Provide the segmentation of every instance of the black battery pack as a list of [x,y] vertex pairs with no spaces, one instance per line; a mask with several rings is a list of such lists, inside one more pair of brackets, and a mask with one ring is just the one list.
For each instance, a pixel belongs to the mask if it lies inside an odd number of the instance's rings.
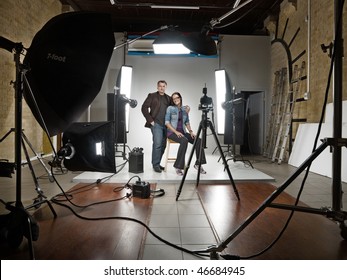
[[150,197],[150,185],[148,182],[136,181],[132,188],[133,197],[137,197],[145,199]]

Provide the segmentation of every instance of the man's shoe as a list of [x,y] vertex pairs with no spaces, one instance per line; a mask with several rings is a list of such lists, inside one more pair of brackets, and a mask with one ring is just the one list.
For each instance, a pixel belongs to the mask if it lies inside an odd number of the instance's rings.
[[[206,174],[206,171],[202,168],[204,167],[200,166],[200,173],[202,174]],[[197,170],[199,170],[199,165],[194,165],[194,168]]]
[[161,166],[159,166],[161,170],[165,170],[165,167],[164,167],[160,165]]
[[160,166],[156,166],[152,168],[154,169],[154,171],[158,173],[161,173],[162,172],[162,168],[161,170]]

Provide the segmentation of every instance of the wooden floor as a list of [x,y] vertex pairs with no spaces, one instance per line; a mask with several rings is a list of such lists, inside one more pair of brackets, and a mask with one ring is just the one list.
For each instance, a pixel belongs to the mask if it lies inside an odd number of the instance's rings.
[[[58,216],[54,219],[51,210],[46,206],[42,206],[35,212],[34,216],[39,225],[40,231],[39,239],[34,242],[35,259],[41,259],[60,260],[65,259],[102,260],[117,259],[141,259],[146,229],[141,225],[131,221],[114,219],[114,217],[129,217],[147,224],[150,218],[151,212],[152,199],[132,198],[93,206],[83,209],[72,207],[81,216],[95,219],[89,220],[78,218],[68,209],[55,204],[53,206]],[[294,216],[283,236],[270,250],[254,259],[299,259],[343,260],[347,259],[347,241],[342,239],[338,225],[322,216],[313,214],[295,212]],[[270,183],[248,183],[244,182],[236,184],[241,200],[237,201],[231,185],[207,185],[201,184],[196,188],[207,216],[216,235],[220,241],[225,240],[248,216],[252,214],[275,189]],[[288,210],[266,208],[256,219],[229,243],[223,254],[230,254],[245,257],[255,254],[267,247],[275,238],[284,225],[289,214]],[[79,184],[72,189],[80,191],[73,193],[73,202],[79,205],[86,205],[97,201],[117,199],[125,195],[127,191],[115,192],[115,188],[120,187],[120,184],[100,184],[89,187],[85,184]],[[2,244],[0,255],[2,259],[28,259],[29,255],[26,238],[17,250],[10,250]],[[274,202],[289,204],[293,203],[294,198],[284,192]],[[95,221],[102,216],[110,218]]]
[[[77,205],[87,205],[91,203],[108,200],[115,200],[104,204],[100,204],[86,208],[71,207],[81,216],[90,218],[92,220],[77,218],[69,209],[53,203],[53,207],[57,214],[57,218],[54,219],[51,211],[48,206],[43,206],[35,212],[34,216],[39,225],[40,234],[38,240],[34,242],[34,253],[36,259],[64,260],[69,259],[74,260],[78,259],[81,260],[98,259],[102,260],[117,259],[137,259],[141,256],[142,244],[144,240],[146,230],[141,224],[123,219],[125,216],[139,221],[148,224],[152,202],[152,198],[144,199],[138,198],[124,199],[118,200],[131,191],[124,189],[117,191],[119,187],[124,186],[119,184],[99,184],[90,186],[86,184],[79,184],[72,188],[73,202]],[[9,249],[5,246],[1,251],[1,259],[26,259],[30,258],[26,239],[24,239],[21,246],[15,251]],[[122,217],[121,221],[115,217]],[[151,188],[156,187],[151,184]],[[72,206],[65,202],[64,204]]]
[[[198,192],[211,223],[213,226],[216,234],[223,244],[226,239],[231,240],[222,254],[227,254],[245,257],[251,256],[265,249],[278,235],[285,224],[290,213],[289,210],[270,208],[266,207],[253,221],[238,234],[234,235],[234,233],[247,218],[256,211],[271,194],[275,191],[276,188],[267,183],[238,183],[237,188],[242,199],[238,202],[230,185],[198,185]],[[300,212],[296,211],[289,225],[281,238],[271,249],[257,257],[251,259],[296,260],[347,260],[347,241],[341,237],[339,227],[336,223],[321,215]],[[274,202],[284,204],[293,205],[295,201],[293,197],[283,192]],[[306,206],[303,203],[298,205]]]

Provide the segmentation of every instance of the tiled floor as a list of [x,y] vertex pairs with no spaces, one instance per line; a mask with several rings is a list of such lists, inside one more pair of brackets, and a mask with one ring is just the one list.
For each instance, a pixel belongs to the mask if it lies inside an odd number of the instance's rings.
[[[205,249],[210,245],[217,242],[203,208],[195,190],[195,184],[186,184],[182,192],[178,201],[176,201],[176,196],[178,184],[166,184],[162,187],[166,193],[165,197],[154,198],[152,213],[149,226],[154,232],[169,242],[189,250]],[[164,244],[149,233],[148,232],[144,250],[143,259],[194,259],[195,257],[179,250],[168,250],[169,246]]]
[[[206,216],[195,189],[196,170],[188,170],[191,174],[184,184],[178,202],[176,197],[181,181],[173,178],[173,170],[168,169],[167,173],[156,174],[149,168],[140,174],[144,181],[157,182],[157,188],[165,189],[165,196],[154,198],[152,213],[149,225],[151,230],[165,240],[181,247],[191,250],[204,249],[219,242],[216,238]],[[260,176],[258,180],[269,180],[273,184],[279,187],[296,169],[284,163],[280,165],[271,162],[267,159],[259,156],[248,158],[254,166],[255,170],[241,162],[235,164],[229,160],[230,169],[235,181],[240,180],[248,173]],[[331,205],[332,192],[331,188],[332,184],[331,179],[311,173],[307,180],[300,200],[313,207],[318,208]],[[192,259],[196,257],[167,245],[156,238],[148,232],[143,253],[143,259]],[[61,192],[60,188],[49,180],[47,174],[40,163],[35,160],[34,167],[36,175],[40,177],[39,186],[45,195],[49,198]],[[23,169],[23,178],[21,187],[22,197],[23,204],[28,206],[37,195],[31,175],[26,165]],[[15,178],[8,178],[0,177],[0,198],[4,201],[14,201],[16,192]],[[67,190],[79,182],[84,175],[77,173],[68,172],[64,174],[58,171],[55,176],[63,190]],[[226,177],[222,164],[215,164],[211,167],[206,165],[209,181],[213,181],[213,177],[218,178],[219,174],[223,174],[224,178],[218,183],[228,182],[228,176]],[[284,191],[296,197],[303,175],[301,175]],[[128,173],[127,165],[124,170],[124,178],[118,174],[108,181],[122,183],[137,174]],[[106,174],[99,174],[94,178],[89,178],[90,182],[102,177]],[[347,210],[347,197],[343,196],[344,210]],[[342,183],[343,192],[347,192],[347,183]],[[0,204],[0,212],[6,211]],[[202,174],[201,181],[204,178]]]

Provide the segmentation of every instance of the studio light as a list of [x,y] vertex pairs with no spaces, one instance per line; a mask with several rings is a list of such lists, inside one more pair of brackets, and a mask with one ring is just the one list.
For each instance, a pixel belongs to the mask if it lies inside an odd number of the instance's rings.
[[64,161],[64,165],[68,170],[75,171],[89,171],[108,172],[112,173],[116,171],[115,160],[114,135],[114,126],[113,122],[78,122],[72,124],[63,134],[63,147],[57,152],[60,156],[59,160]]
[[228,81],[226,72],[223,68],[219,70],[215,70],[216,95],[217,103],[217,130],[218,134],[224,134],[225,128],[225,109],[224,111],[223,105],[226,99],[227,92],[227,88],[231,89],[230,88],[230,85],[227,85]]
[[192,33],[186,36],[183,41],[183,45],[187,48],[192,52],[203,55],[211,56],[217,54],[217,47],[215,41],[208,35],[210,31],[217,27],[217,25],[221,23],[221,21],[253,1],[254,0],[248,0],[243,3],[239,6],[239,1],[236,1],[232,10],[218,18],[213,18],[208,24],[204,24],[200,32]]
[[182,43],[184,46],[192,52],[198,54],[209,56],[216,55],[217,53],[217,48],[216,43],[211,37],[207,35],[208,31],[208,29],[202,28],[204,29],[200,32],[194,32],[189,34],[185,36],[183,36]]
[[[66,130],[72,122],[80,116],[99,92],[111,57],[115,43],[110,15],[85,12],[72,12],[59,15],[49,20],[35,36],[29,49],[25,49],[21,43],[14,43],[0,36],[0,47],[10,52],[14,51],[14,57],[16,73],[16,79],[14,83],[15,95],[15,140],[16,198],[15,202],[6,203],[6,209],[10,211],[6,216],[1,215],[1,223],[6,219],[6,226],[0,225],[1,233],[10,247],[15,248],[19,247],[24,236],[28,239],[28,247],[31,259],[35,259],[33,241],[37,241],[39,234],[39,228],[37,223],[26,209],[38,206],[36,202],[28,208],[24,208],[21,196],[22,190],[21,181],[22,152],[26,153],[22,130],[22,98],[24,97],[34,116],[48,136],[53,136]],[[115,172],[114,133],[107,135],[113,128],[113,124],[103,132],[98,141],[89,135],[76,132],[80,137],[78,142],[68,140],[61,151],[56,154],[54,161],[58,161],[69,155],[73,161],[72,169],[81,171],[90,170],[106,171]],[[79,149],[91,143],[98,143],[105,140],[105,157],[99,155],[95,156],[89,149]],[[39,205],[47,201],[54,216],[57,216],[49,201],[42,194]],[[25,54],[25,57],[22,64],[20,56]],[[76,133],[72,126],[71,134]]]
[[110,15],[88,12],[72,12],[59,15],[47,22],[35,36],[24,60],[24,64],[29,68],[26,74],[27,83],[24,89],[24,97],[33,114],[44,130],[53,136],[64,131],[72,122],[76,121],[92,102],[101,89],[104,78],[115,44]]
[[[28,67],[25,77],[24,97],[35,118],[49,136],[53,136],[60,133],[64,133],[63,138],[64,146],[57,153],[51,165],[59,165],[64,159],[65,167],[70,170],[110,172],[115,171],[114,154],[114,133],[106,136],[99,135],[101,124],[93,124],[87,125],[73,124],[89,106],[100,91],[108,65],[112,55],[115,42],[112,27],[111,17],[106,14],[87,12],[72,12],[59,15],[49,20],[35,36],[24,60],[24,65]],[[106,143],[98,146],[109,153],[106,157],[96,156],[97,143]],[[102,131],[107,134],[114,130],[113,125],[107,123]]]
[[132,74],[132,70],[133,70],[132,66],[123,65],[118,75],[117,81],[117,85],[119,88],[119,93],[117,101],[121,103],[120,105],[125,107],[125,129],[128,133],[129,129],[129,106],[134,109],[137,105],[137,101],[133,99],[130,99],[131,95]]
[[155,54],[188,54],[190,53],[190,49],[189,49],[183,45],[182,40],[184,39],[182,34],[179,32],[175,30],[170,29],[160,33],[160,35],[154,40],[153,45],[153,49]]
[[133,70],[132,66],[128,66],[124,65],[121,67],[120,74],[120,94],[124,95],[128,98],[130,98],[131,91],[132,75],[132,70]]

